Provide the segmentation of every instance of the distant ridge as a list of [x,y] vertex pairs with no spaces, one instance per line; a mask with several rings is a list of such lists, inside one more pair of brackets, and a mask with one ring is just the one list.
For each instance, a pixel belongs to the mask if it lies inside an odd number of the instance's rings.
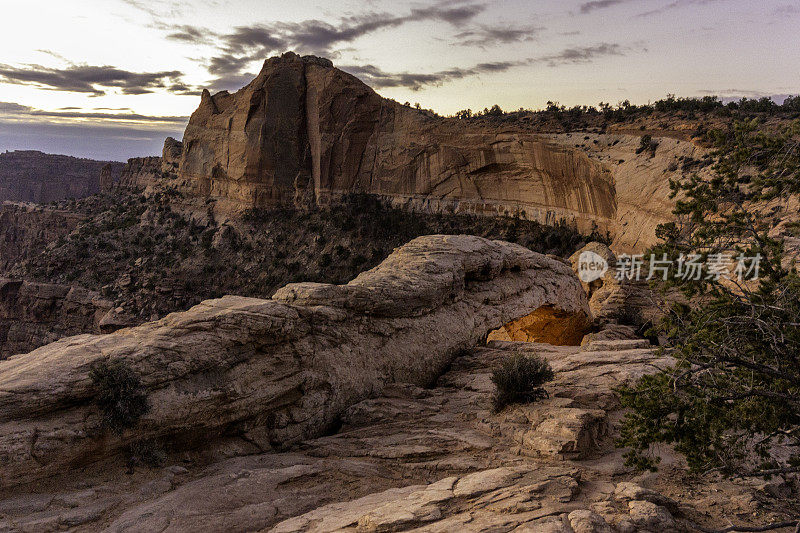
[[17,150],[0,153],[0,201],[19,201],[43,203],[69,198],[82,198],[100,191],[100,171],[108,164],[113,177],[118,175],[124,164],[120,162],[99,161],[65,155],[48,154],[37,150]]

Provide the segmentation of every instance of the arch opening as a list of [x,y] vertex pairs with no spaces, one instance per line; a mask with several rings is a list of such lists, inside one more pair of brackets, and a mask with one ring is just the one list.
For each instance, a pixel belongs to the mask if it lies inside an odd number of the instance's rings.
[[590,325],[588,319],[583,312],[568,312],[557,309],[552,306],[542,306],[528,315],[516,319],[489,333],[487,342],[492,340],[505,341],[545,343],[560,346],[579,346]]

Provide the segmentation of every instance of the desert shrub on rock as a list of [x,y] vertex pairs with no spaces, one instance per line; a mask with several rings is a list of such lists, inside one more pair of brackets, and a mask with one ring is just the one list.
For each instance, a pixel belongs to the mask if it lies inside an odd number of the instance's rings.
[[499,367],[494,371],[491,379],[497,389],[492,400],[494,411],[498,412],[508,405],[518,403],[529,403],[548,396],[543,386],[547,382],[552,381],[554,374],[548,362],[540,356],[515,353],[503,360]]
[[146,395],[138,375],[122,360],[102,360],[92,366],[89,376],[95,387],[95,401],[101,413],[101,423],[104,428],[120,433],[125,429],[135,426],[141,417],[148,412],[149,408]]
[[636,150],[636,154],[640,154],[644,152],[649,152],[651,157],[653,157],[659,145],[659,143],[653,139],[651,135],[646,134],[641,137],[640,142],[640,146]]

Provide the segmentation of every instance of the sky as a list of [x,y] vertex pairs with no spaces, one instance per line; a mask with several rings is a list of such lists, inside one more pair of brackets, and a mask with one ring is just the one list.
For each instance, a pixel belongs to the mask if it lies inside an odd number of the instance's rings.
[[357,76],[386,97],[451,114],[464,108],[481,109],[498,104],[504,109],[543,108],[549,100],[569,106],[621,102],[647,103],[673,93],[679,96],[772,97],[777,100],[800,91],[800,0],[452,0],[448,1],[322,0],[309,2],[264,0],[0,0],[4,21],[0,37],[0,150],[29,149],[107,160],[159,154],[165,136],[181,137],[189,116],[199,103],[201,90],[238,90],[257,74],[264,59],[288,51],[329,57],[336,66]]

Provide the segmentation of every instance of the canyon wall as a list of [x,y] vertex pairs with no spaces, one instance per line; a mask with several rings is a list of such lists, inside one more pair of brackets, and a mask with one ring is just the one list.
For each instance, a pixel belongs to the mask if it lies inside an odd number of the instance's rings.
[[47,154],[32,150],[0,153],[0,201],[14,201],[44,203],[69,198],[82,198],[100,191],[101,170],[107,165],[112,175],[119,173],[123,163],[98,161],[62,155]]
[[268,59],[255,79],[237,92],[203,93],[199,107],[191,116],[182,142],[167,138],[162,157],[131,159],[122,174],[121,185],[148,189],[164,185],[182,190],[188,197],[212,200],[213,211],[231,215],[252,208],[325,206],[353,192],[377,195],[396,207],[425,212],[515,216],[551,225],[564,221],[587,233],[594,229],[611,235],[614,249],[621,253],[640,252],[656,242],[656,225],[672,219],[669,179],[682,177],[684,163],[707,157],[702,148],[682,138],[657,137],[658,150],[639,150],[641,136],[635,132],[542,134],[517,126],[444,118],[383,98],[357,78],[335,68],[327,59],[290,53]]
[[0,278],[0,359],[18,353],[25,353],[37,347],[57,340],[66,336],[75,335],[89,331],[100,333],[102,320],[111,310],[113,306],[112,302],[101,297],[98,293],[81,288],[60,284],[39,283]]
[[45,246],[67,235],[77,227],[86,217],[81,214],[28,203],[4,202],[0,204],[0,271],[4,272],[17,261],[23,260],[38,252]]
[[162,157],[154,156],[130,158],[121,170],[118,186],[129,188],[144,188],[159,182],[162,177]]
[[395,205],[427,211],[514,215],[551,224],[564,219],[587,231],[595,225],[602,230],[610,230],[616,211],[612,174],[582,152],[530,133],[493,131],[477,127],[466,128],[456,121],[429,117],[417,110],[383,98],[353,76],[334,68],[328,60],[289,53],[266,61],[261,72],[250,84],[233,94],[203,92],[199,108],[192,115],[184,136],[177,185],[193,196],[216,198],[220,207],[234,210],[282,205],[324,205],[350,192],[364,192],[384,197]]

